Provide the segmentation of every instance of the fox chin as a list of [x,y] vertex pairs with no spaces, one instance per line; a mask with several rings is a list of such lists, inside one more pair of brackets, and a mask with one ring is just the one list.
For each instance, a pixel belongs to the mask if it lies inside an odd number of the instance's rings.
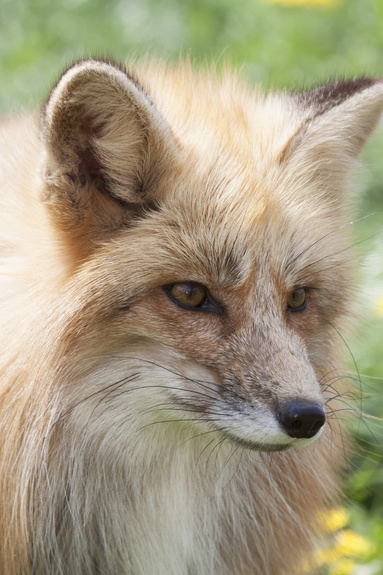
[[265,93],[250,88],[232,72],[195,71],[190,63],[174,65],[146,61],[123,65],[91,59],[77,62],[62,74],[39,112],[6,119],[0,127],[0,443],[0,573],[7,575],[278,575],[306,572],[321,539],[321,515],[337,501],[340,479],[348,454],[347,434],[337,414],[348,391],[348,375],[342,361],[342,335],[350,320],[353,297],[349,204],[353,170],[361,150],[377,124],[383,107],[383,81],[364,78],[324,85],[302,93]]

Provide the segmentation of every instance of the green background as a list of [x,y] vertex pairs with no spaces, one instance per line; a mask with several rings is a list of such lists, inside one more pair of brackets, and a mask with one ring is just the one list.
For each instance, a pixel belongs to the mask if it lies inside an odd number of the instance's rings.
[[[131,53],[161,55],[171,60],[187,54],[198,64],[214,61],[220,63],[229,62],[240,69],[251,83],[261,83],[265,86],[295,89],[337,77],[365,74],[383,77],[383,0],[346,0],[319,5],[313,1],[299,6],[273,3],[264,0],[0,0],[0,114],[34,106],[43,100],[62,69],[76,58],[92,55],[109,56],[123,60]],[[383,156],[383,128],[373,138],[363,156],[365,168],[360,179],[361,193],[354,200],[355,218],[379,212],[353,225],[362,267],[358,275],[362,285],[358,310],[362,322],[355,337],[347,340],[344,350],[355,379],[358,396],[352,406],[358,411],[362,403],[363,413],[356,416],[354,430],[358,445],[352,465],[353,473],[346,481],[346,491],[349,497],[350,528],[372,542],[368,551],[336,559],[328,568],[333,575],[364,575],[383,574],[383,422],[379,420],[383,415],[383,210]]]

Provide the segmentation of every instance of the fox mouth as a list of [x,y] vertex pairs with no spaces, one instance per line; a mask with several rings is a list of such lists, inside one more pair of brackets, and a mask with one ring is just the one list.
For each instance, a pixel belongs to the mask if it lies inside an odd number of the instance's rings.
[[284,444],[280,443],[270,444],[247,440],[240,438],[229,432],[225,430],[225,434],[228,438],[239,446],[253,451],[266,452],[280,452],[285,451],[294,446],[295,441],[290,443]]

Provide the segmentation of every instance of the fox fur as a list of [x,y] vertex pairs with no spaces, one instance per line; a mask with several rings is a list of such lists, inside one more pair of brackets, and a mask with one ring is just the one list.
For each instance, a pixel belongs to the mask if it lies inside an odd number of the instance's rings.
[[[300,573],[321,537],[321,513],[337,501],[340,477],[347,457],[347,437],[337,414],[348,377],[342,362],[342,335],[352,312],[352,289],[348,207],[352,174],[359,154],[378,121],[383,105],[383,82],[365,78],[328,84],[300,94],[253,91],[232,72],[194,71],[189,63],[171,66],[147,61],[123,68],[107,61],[83,60],[69,68],[54,87],[40,113],[4,120],[0,134],[0,340],[0,573],[6,575],[274,575]],[[292,402],[325,412],[327,422],[310,437],[288,435],[279,415]],[[202,307],[181,304],[171,289],[178,285],[197,286],[207,294]],[[289,303],[296,292],[305,296],[304,306],[294,310]]]

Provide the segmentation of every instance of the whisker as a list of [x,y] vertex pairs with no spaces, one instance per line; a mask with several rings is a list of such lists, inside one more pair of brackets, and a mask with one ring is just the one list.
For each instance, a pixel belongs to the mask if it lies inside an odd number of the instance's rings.
[[[143,358],[140,358],[132,356],[119,356],[113,355],[112,358],[119,359],[132,359],[138,361],[144,362],[154,366],[158,367],[183,379],[192,383],[196,383],[202,387],[206,387],[208,391],[218,392],[216,391],[221,387],[214,382],[201,380],[197,380],[189,377],[183,374],[173,370],[166,366],[161,365],[157,362]],[[217,389],[215,391],[212,386],[213,386]]]
[[342,376],[337,376],[328,380],[323,384],[322,385],[322,389],[323,393],[325,393],[330,390],[338,394],[338,390],[333,387],[336,383],[340,381],[349,379],[349,380],[353,381],[353,380],[350,376],[344,375],[340,375]]
[[327,413],[327,417],[329,418],[333,417],[337,417],[337,413],[338,414],[342,412],[352,412],[359,416],[360,416],[360,412],[351,406],[348,406],[348,407],[333,409]]
[[224,436],[213,448],[210,453],[207,460],[206,464],[207,466],[213,453],[217,448],[216,459],[216,461],[219,454],[219,452],[222,446],[227,440],[226,436],[225,438]]
[[334,395],[331,396],[325,400],[325,405],[327,405],[333,401],[336,400],[342,400],[349,399],[353,401],[355,401],[356,395],[352,392],[336,393],[334,390]]
[[227,457],[219,470],[217,475],[220,476],[223,471],[228,464],[230,460],[235,454],[238,450],[239,449],[239,445],[234,444],[232,449],[230,453]]
[[209,415],[215,415],[225,417],[228,415],[225,413],[219,412],[204,408],[203,410],[197,406],[174,407],[174,404],[158,404],[158,406],[154,406],[151,408],[144,411],[143,413],[155,413],[163,411],[170,411],[196,413],[203,413]]
[[[137,391],[147,389],[166,389],[175,391],[179,391],[183,393],[185,392],[185,389],[181,388],[182,387],[160,384],[154,385],[143,385],[139,387],[126,389],[121,391],[112,398],[114,399],[126,393],[129,393],[133,391]],[[213,401],[217,399],[208,395],[196,390],[188,389],[187,393],[193,394],[204,398]]]
[[[217,437],[215,437],[204,447],[198,456],[196,461],[196,465],[197,465],[203,454],[214,441],[217,441]],[[218,435],[220,435],[220,433],[218,429],[216,430],[212,430]]]
[[[227,482],[225,486],[226,487],[228,486],[233,479],[238,473],[242,460],[244,452],[244,451],[242,448],[240,451],[240,457],[235,470],[232,475]],[[233,455],[237,452],[240,446],[238,445]]]
[[[216,434],[220,432],[219,431],[218,429],[212,429],[214,430],[205,431],[194,435],[185,440],[180,444],[176,447],[179,448],[181,447],[190,441],[199,437],[214,433]],[[206,445],[205,448],[203,449],[206,449]],[[214,440],[215,439],[211,440],[214,441]],[[209,442],[208,446],[210,444]]]
[[[89,418],[90,419],[98,407],[104,402],[108,403],[107,397],[109,396],[124,385],[129,384],[133,381],[135,381],[139,378],[139,374],[132,374],[127,381],[127,378],[119,382],[117,386],[113,386],[109,385],[107,393],[99,400],[93,409]],[[89,395],[87,399],[89,399]]]
[[[378,210],[355,220],[347,223],[325,234],[311,244],[303,250],[300,253],[287,263],[286,270],[288,271],[291,266],[303,255],[319,243],[328,237],[334,234],[347,227],[357,223],[365,219],[373,216],[383,211],[383,210]],[[366,241],[370,238],[366,238],[360,242],[355,243],[354,246],[361,242]],[[383,232],[379,232],[371,236],[371,238],[380,233]],[[342,252],[336,252],[329,255],[334,255]],[[351,246],[345,249],[350,249]],[[325,256],[323,259],[330,256]],[[316,262],[321,261],[320,259]]]
[[136,380],[139,375],[140,374],[134,373],[118,381],[103,387],[103,388],[92,393],[84,398],[80,400],[63,413],[53,422],[52,427],[59,423],[64,417],[66,417],[76,409],[80,405],[88,401],[94,397],[108,390],[105,396],[109,396],[109,390],[113,391],[113,388],[117,389],[123,385],[132,381]]
[[357,381],[359,385],[359,390],[361,395],[360,400],[360,410],[363,411],[362,398],[362,383],[358,367],[354,356],[347,342],[339,330],[328,320],[326,320],[329,325],[334,329],[343,342],[347,349],[352,359],[357,375]]
[[185,422],[205,422],[209,423],[211,422],[220,421],[220,419],[218,418],[211,418],[207,419],[201,418],[189,418],[180,420],[175,418],[176,419],[172,419],[156,421],[151,422],[140,427],[137,431],[140,431],[146,428],[150,427],[154,425],[166,423],[180,423],[180,421]]

